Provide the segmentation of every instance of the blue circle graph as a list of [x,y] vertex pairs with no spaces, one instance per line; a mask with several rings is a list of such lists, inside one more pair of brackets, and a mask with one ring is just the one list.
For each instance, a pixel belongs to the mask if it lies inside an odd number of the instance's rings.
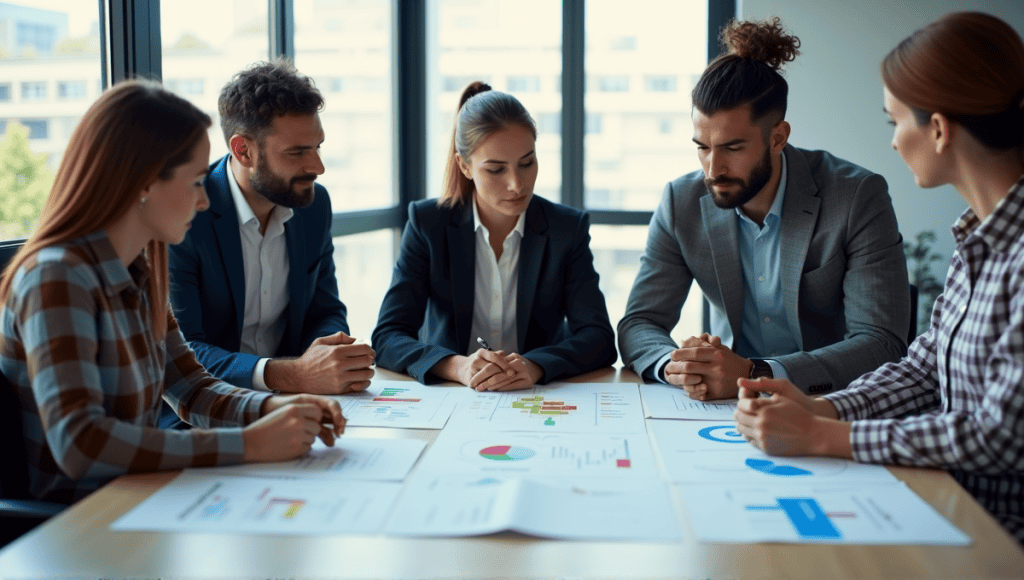
[[[741,433],[738,432],[734,426],[728,425],[721,425],[717,426],[705,427],[698,432],[698,436],[710,441],[726,443],[744,443],[746,442]],[[716,435],[718,430],[727,430],[723,433]]]

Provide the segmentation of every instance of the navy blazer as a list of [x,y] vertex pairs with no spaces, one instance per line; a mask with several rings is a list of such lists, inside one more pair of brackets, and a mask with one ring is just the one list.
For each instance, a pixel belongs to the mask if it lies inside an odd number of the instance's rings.
[[[372,340],[377,366],[408,374],[425,385],[441,379],[428,371],[446,356],[466,354],[476,337],[470,337],[474,302],[476,236],[474,231],[472,206],[440,207],[435,199],[412,202],[390,288],[384,298]],[[617,359],[613,333],[589,245],[589,217],[586,213],[534,196],[526,211],[524,236],[521,243],[517,303],[518,352],[545,370],[542,383],[612,365]]]
[[[170,298],[181,329],[200,362],[215,376],[240,387],[251,388],[253,372],[260,356],[239,353],[244,310],[245,286],[240,227],[227,176],[229,155],[211,165],[205,184],[210,203],[209,209],[196,215],[190,230],[181,244],[169,247]],[[315,184],[315,199],[309,207],[294,209],[294,215],[284,224],[289,268],[287,287],[289,295],[288,305],[283,314],[287,319],[284,335],[275,357],[300,356],[316,338],[340,331],[348,333],[345,305],[339,299],[333,256],[333,244],[330,230],[332,217],[329,195],[321,185]]]

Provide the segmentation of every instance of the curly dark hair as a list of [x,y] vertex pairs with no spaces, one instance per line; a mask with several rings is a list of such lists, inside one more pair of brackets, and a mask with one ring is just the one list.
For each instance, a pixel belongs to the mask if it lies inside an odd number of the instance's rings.
[[221,128],[227,143],[234,134],[244,135],[262,144],[275,117],[291,114],[300,115],[313,115],[324,107],[324,99],[312,80],[298,72],[291,63],[283,59],[276,59],[269,62],[259,62],[236,74],[222,89],[218,101]]
[[780,73],[783,63],[794,60],[799,53],[800,40],[795,36],[785,33],[778,16],[766,21],[731,21],[721,30],[720,39],[726,50],[707,67],[692,92],[693,106],[706,115],[747,105],[751,107],[752,121],[758,121],[770,114],[768,126],[784,119],[788,95],[788,85]]

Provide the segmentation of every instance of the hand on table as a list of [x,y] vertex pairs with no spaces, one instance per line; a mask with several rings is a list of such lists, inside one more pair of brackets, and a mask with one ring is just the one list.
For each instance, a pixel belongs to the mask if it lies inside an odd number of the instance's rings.
[[244,450],[243,461],[252,462],[282,461],[299,457],[308,452],[317,435],[329,446],[333,446],[335,439],[344,432],[345,422],[339,403],[331,398],[315,395],[301,394],[286,396],[272,396],[265,400],[261,409],[261,417],[243,429]]
[[683,341],[682,346],[671,353],[671,360],[664,368],[666,382],[682,387],[692,399],[701,400],[727,399],[736,397],[738,392],[737,379],[749,377],[752,362],[736,354],[727,347],[722,345],[720,337],[705,333],[699,337],[691,337]]
[[[849,440],[849,423],[837,421],[838,413],[834,405],[825,399],[812,399],[787,380],[762,378],[754,380],[742,378],[739,382],[739,401],[734,416],[739,430],[748,441],[770,455],[822,455],[852,458],[852,450]],[[762,393],[771,395],[762,398]]]
[[265,381],[268,387],[281,392],[323,394],[335,395],[364,390],[370,385],[370,380],[374,374],[373,365],[375,353],[371,347],[342,332],[338,332],[328,336],[317,338],[298,359],[273,359],[265,366]]

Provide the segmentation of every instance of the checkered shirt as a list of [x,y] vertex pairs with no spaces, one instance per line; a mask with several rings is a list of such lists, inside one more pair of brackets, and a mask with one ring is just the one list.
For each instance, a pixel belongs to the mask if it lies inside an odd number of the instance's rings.
[[897,363],[889,363],[857,379],[845,390],[825,396],[836,406],[841,419],[851,421],[851,441],[856,461],[947,469],[1019,541],[1024,542],[1024,175],[983,222],[968,208],[952,228],[957,244],[942,294],[935,302],[929,330],[910,345],[908,355]]
[[[169,311],[167,337],[157,342],[150,331],[150,307],[147,293],[148,265],[141,256],[126,268],[103,231],[39,251],[17,270],[8,298],[0,311],[0,370],[18,390],[29,464],[30,490],[36,497],[65,502],[77,500],[122,473],[242,462],[243,452],[242,425],[254,421],[267,394],[233,387],[214,378],[196,361]],[[175,431],[156,428],[162,396],[196,429]]]

